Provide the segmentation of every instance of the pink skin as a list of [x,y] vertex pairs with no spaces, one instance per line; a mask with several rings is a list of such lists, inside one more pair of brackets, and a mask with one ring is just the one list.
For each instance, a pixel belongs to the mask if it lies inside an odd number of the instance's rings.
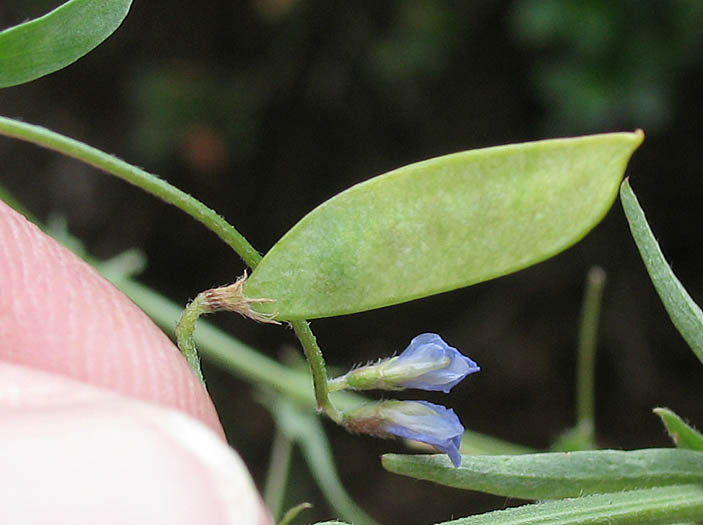
[[0,523],[103,523],[191,524],[272,523],[240,460],[224,443],[224,434],[210,398],[173,344],[130,300],[87,265],[0,201],[0,473]]

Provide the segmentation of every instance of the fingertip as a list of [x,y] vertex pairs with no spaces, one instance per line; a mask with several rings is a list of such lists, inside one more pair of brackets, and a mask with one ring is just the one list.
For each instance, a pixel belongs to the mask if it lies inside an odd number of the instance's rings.
[[199,523],[230,525],[239,523],[270,524],[271,520],[242,461],[210,428],[181,412],[129,399],[62,377],[8,364],[0,364],[0,470],[0,523],[104,524],[140,523],[173,525]]
[[4,341],[0,348],[0,360],[62,375],[134,398],[181,410],[199,419],[223,436],[221,426],[209,396],[174,345],[127,297],[82,260],[50,238],[19,214],[0,201],[0,288],[0,328]]

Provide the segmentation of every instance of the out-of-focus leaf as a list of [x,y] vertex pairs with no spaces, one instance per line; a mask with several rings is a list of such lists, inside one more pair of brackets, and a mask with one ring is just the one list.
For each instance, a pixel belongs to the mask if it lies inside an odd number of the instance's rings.
[[462,456],[461,467],[455,468],[444,456],[432,455],[407,455],[387,454],[382,457],[383,467],[392,472],[453,487],[481,491],[503,496],[527,499],[559,499],[591,494],[679,484],[703,483],[703,453],[680,449],[644,449],[631,451],[607,450],[533,454],[509,456]]
[[461,454],[484,455],[528,454],[537,452],[536,450],[517,444],[468,430],[464,431],[459,449]]
[[644,139],[641,131],[549,140],[466,151],[413,164],[353,186],[314,209],[277,242],[258,265],[243,288],[247,297],[270,298],[276,302],[255,306],[261,313],[276,313],[278,319],[289,320],[332,316],[374,309],[448,291],[517,271],[548,258],[575,243],[597,224],[611,206],[631,154]]
[[533,504],[509,509],[492,512],[442,523],[437,525],[572,525],[595,524],[621,525],[642,524],[670,524],[687,520],[699,522],[703,519],[703,485],[674,485],[668,486],[613,493],[598,494]]
[[694,450],[703,451],[703,435],[685,422],[676,414],[672,411],[666,408],[655,408],[653,411],[660,417],[675,445],[680,448]]
[[305,502],[297,505],[286,512],[281,520],[277,525],[290,525],[295,518],[303,511],[312,507],[310,503]]
[[38,219],[26,209],[26,207],[17,200],[4,186],[0,185],[0,199],[12,208],[27,218],[31,222],[32,222],[40,227],[43,227]]
[[70,0],[46,15],[10,28],[0,32],[0,87],[6,87],[25,83],[61,69],[74,62],[99,45],[117,29],[128,13],[132,0]]
[[567,452],[587,450],[592,450],[598,448],[593,440],[593,434],[592,425],[587,422],[584,424],[580,424],[568,429],[561,433],[550,447],[549,450],[553,452]]
[[667,263],[661,250],[647,222],[643,211],[627,179],[626,180],[621,184],[620,197],[632,234],[651,279],[660,298],[673,323],[686,341],[698,359],[703,363],[703,313],[697,304],[692,299]]
[[[289,481],[291,459],[293,450],[293,441],[279,428],[277,428],[272,441],[269,459],[269,465],[263,490],[263,496],[265,504],[274,519],[278,519],[281,513],[283,507],[286,489]],[[285,516],[280,520],[285,521]]]
[[318,416],[307,407],[303,407],[279,396],[267,403],[279,427],[290,439],[295,441],[301,448],[306,461],[321,491],[329,503],[344,519],[348,519],[356,524],[372,524],[376,522],[356,505],[343,487],[336,470],[328,440]]

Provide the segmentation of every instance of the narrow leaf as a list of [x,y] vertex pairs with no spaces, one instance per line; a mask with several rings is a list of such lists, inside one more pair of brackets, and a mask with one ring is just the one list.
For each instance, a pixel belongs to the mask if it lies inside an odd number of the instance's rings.
[[453,487],[480,491],[504,496],[528,499],[558,499],[590,494],[678,484],[703,483],[703,453],[680,449],[643,449],[632,451],[600,450],[563,453],[548,453],[508,456],[462,456],[461,466],[455,469],[445,457],[434,455],[405,455],[387,454],[382,457],[383,467],[392,472]]
[[319,417],[307,407],[301,407],[279,395],[270,400],[267,404],[279,427],[290,439],[295,441],[301,448],[307,464],[321,491],[331,506],[344,518],[361,525],[374,524],[374,520],[357,505],[346,491],[338,475],[333,459],[331,449]]
[[95,48],[117,29],[128,13],[132,0],[71,0],[45,15],[41,17],[0,32],[0,87],[6,87],[25,83],[61,69],[74,62]]
[[274,245],[251,275],[243,290],[248,297],[275,299],[274,303],[254,307],[262,312],[276,313],[278,319],[289,320],[332,316],[368,310],[448,291],[517,271],[552,256],[578,241],[599,222],[612,204],[628,160],[644,137],[639,131],[509,145],[463,152],[412,164],[351,187],[313,210]]
[[687,292],[668,265],[660,248],[647,222],[643,211],[628,181],[626,180],[621,184],[620,197],[632,234],[651,279],[664,306],[673,323],[691,348],[698,359],[703,363],[703,313]]
[[600,524],[617,525],[644,524],[668,524],[688,520],[703,520],[703,485],[674,485],[673,486],[652,488],[622,492],[592,495],[576,498],[532,504],[483,514],[442,523],[438,525],[539,525],[567,525]]
[[307,502],[303,502],[295,506],[287,511],[281,520],[277,525],[290,525],[301,512],[307,509],[312,508],[312,504]]
[[703,435],[695,429],[687,424],[676,414],[672,411],[666,408],[655,408],[653,410],[661,419],[666,428],[669,435],[677,447],[685,449],[703,451]]

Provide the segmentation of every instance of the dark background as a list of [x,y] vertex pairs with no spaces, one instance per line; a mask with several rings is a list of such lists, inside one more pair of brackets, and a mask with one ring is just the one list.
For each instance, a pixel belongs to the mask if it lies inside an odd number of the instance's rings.
[[[42,125],[107,151],[158,174],[222,213],[263,253],[311,208],[352,184],[411,162],[464,149],[551,137],[643,128],[647,136],[627,172],[669,261],[694,298],[703,298],[699,221],[702,196],[703,3],[698,0],[559,1],[541,0],[464,2],[416,0],[346,2],[285,0],[182,2],[137,0],[122,27],[92,53],[64,70],[34,82],[0,91],[0,114]],[[650,408],[664,405],[702,426],[701,366],[674,329],[649,282],[617,201],[606,219],[578,245],[544,263],[498,280],[415,302],[351,316],[315,321],[312,326],[330,364],[342,368],[402,350],[412,337],[424,331],[436,332],[479,362],[483,369],[450,394],[422,397],[454,407],[468,428],[539,448],[547,447],[573,421],[575,346],[584,277],[590,265],[602,265],[607,273],[597,371],[597,434],[601,445],[618,448],[668,446],[668,439]],[[245,268],[237,256],[201,225],[145,193],[72,160],[4,138],[0,142],[0,181],[42,220],[59,211],[94,256],[108,257],[134,246],[144,251],[150,264],[140,280],[182,304],[205,288],[233,281]],[[424,523],[444,520],[518,502],[439,487],[385,473],[377,460],[381,452],[404,450],[400,444],[350,435],[326,422],[342,478],[355,499],[382,523]],[[209,386],[232,445],[240,452],[259,485],[264,479],[274,427],[268,414],[255,400],[252,386],[206,365]],[[265,354],[274,357],[296,342],[290,332],[222,314],[211,319]],[[315,502],[299,522],[332,517],[298,456],[288,503]],[[0,4],[0,28],[41,15],[62,2],[6,0]]]

